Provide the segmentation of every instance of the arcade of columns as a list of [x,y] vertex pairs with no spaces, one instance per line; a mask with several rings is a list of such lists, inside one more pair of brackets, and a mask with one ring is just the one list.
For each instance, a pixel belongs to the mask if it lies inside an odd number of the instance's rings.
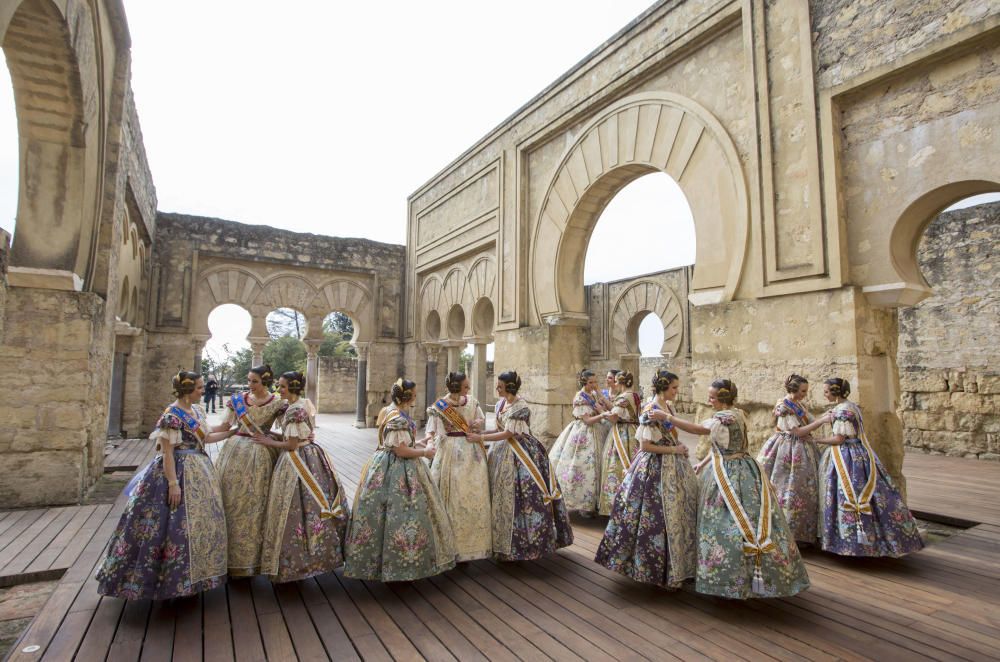
[[[485,349],[495,342],[498,371],[512,366],[522,373],[538,434],[550,438],[565,424],[578,368],[635,362],[634,321],[652,311],[664,322],[664,357],[685,371],[695,395],[718,374],[736,380],[759,437],[782,380],[788,372],[847,377],[870,419],[877,450],[898,478],[903,463],[897,361],[898,311],[931,294],[915,255],[923,229],[948,204],[975,193],[1000,190],[1000,5],[973,0],[915,2],[676,0],[659,1],[414,192],[408,200],[407,246],[305,235],[217,220],[159,213],[130,87],[129,35],[121,0],[1,0],[0,32],[17,102],[21,171],[16,236],[10,251],[0,250],[0,371],[32,377],[13,405],[0,409],[0,502],[23,506],[77,501],[101,473],[110,417],[131,433],[147,431],[169,396],[169,375],[198,363],[212,307],[238,302],[256,321],[249,341],[261,352],[263,314],[280,306],[294,307],[315,322],[337,309],[356,321],[359,417],[370,423],[398,374],[422,378],[429,398],[469,342],[475,346],[474,381],[477,395],[487,394]],[[635,178],[658,170],[676,179],[689,201],[697,230],[696,265],[673,276],[583,288],[582,268],[591,231],[608,200]],[[316,394],[316,336],[307,337],[311,393]]]

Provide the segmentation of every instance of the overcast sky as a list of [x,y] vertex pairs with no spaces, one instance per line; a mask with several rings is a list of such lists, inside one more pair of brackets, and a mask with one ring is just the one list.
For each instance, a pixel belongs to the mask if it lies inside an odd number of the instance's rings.
[[[356,236],[397,243],[405,242],[407,196],[651,4],[649,0],[509,0],[499,3],[441,0],[379,3],[288,0],[279,4],[257,0],[125,0],[133,46],[132,82],[160,209],[337,236]],[[614,199],[596,228],[586,266],[586,282],[626,277],[693,262],[693,226],[684,196],[666,175],[651,175],[634,182]],[[12,230],[17,198],[17,132],[10,84],[0,84],[0,227]],[[239,328],[236,318],[224,315],[220,327]],[[644,331],[647,349],[662,341]]]

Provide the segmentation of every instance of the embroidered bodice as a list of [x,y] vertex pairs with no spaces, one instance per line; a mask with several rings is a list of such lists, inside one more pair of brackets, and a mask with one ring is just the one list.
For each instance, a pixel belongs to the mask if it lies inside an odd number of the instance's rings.
[[[177,450],[203,449],[203,445],[195,433],[190,430],[181,417],[167,409],[157,421],[149,438],[156,443],[156,451],[161,453],[165,445]],[[200,429],[207,433],[208,429],[207,415],[199,404],[192,404],[193,417],[198,423]]]
[[518,435],[526,434],[530,436],[530,409],[526,401],[519,397],[509,404],[504,397],[496,404],[496,421],[498,430],[508,431]]
[[665,411],[676,416],[673,406],[668,402],[665,409],[654,400],[647,404],[643,409],[638,419],[639,427],[636,434],[638,439],[651,442],[658,445],[673,446],[678,445],[678,434],[677,429],[672,423],[653,419],[649,414],[653,410]]
[[[248,415],[263,432],[269,431],[277,420],[280,420],[288,406],[288,402],[273,394],[262,403],[251,403],[252,395],[248,392],[243,392],[243,396],[247,406]],[[226,403],[227,410],[225,421],[229,426],[237,423],[235,410],[230,398]]]
[[408,414],[393,404],[380,411],[378,418],[379,449],[385,449],[402,446],[413,447],[415,439],[416,424]]
[[311,435],[314,425],[314,421],[305,400],[300,398],[299,400],[287,406],[280,421],[283,437],[286,439],[293,438],[297,438],[300,444],[306,441]]
[[706,423],[706,427],[710,428],[710,439],[712,443],[724,456],[746,454],[748,450],[747,426],[743,412],[737,409],[729,409],[716,412]]

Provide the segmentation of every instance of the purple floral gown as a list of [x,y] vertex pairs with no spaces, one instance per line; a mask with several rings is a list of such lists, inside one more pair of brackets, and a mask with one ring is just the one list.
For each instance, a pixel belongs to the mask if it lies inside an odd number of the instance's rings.
[[[820,530],[820,544],[823,550],[844,556],[899,557],[923,548],[916,522],[891,478],[867,442],[860,409],[855,403],[847,401],[840,404],[833,410],[833,433],[847,438],[842,445],[830,445],[823,451],[819,468],[821,486],[819,510]],[[848,479],[849,485],[841,481],[841,470]]]
[[573,421],[562,431],[549,452],[549,461],[562,490],[564,502],[566,509],[593,513],[597,510],[600,487],[600,456],[603,445],[603,435],[609,430],[598,423],[586,424],[581,418],[594,416],[599,413],[595,399],[584,391],[579,391],[573,401]]
[[541,558],[571,544],[573,536],[567,510],[562,501],[558,483],[552,474],[544,446],[530,433],[530,410],[526,402],[519,397],[510,404],[502,397],[496,406],[497,428],[516,434],[513,439],[493,442],[489,450],[488,460],[491,494],[493,551],[497,559],[505,561],[532,560]]
[[[639,450],[626,472],[616,496],[610,518],[595,558],[597,563],[637,581],[667,588],[678,588],[684,581],[695,577],[697,565],[697,535],[698,481],[687,456],[679,454],[658,454]],[[657,445],[674,446],[678,445],[676,428],[672,424],[650,420],[648,412],[661,407],[650,402],[641,414],[636,437]]]
[[601,460],[601,486],[597,514],[606,516],[610,514],[615,497],[624,475],[636,454],[640,445],[636,433],[641,405],[640,396],[629,390],[615,396],[611,412],[618,417],[617,422],[610,426],[604,444]]
[[757,459],[765,475],[770,479],[793,536],[798,541],[814,543],[817,537],[818,469],[819,452],[811,438],[800,438],[790,431],[812,422],[813,418],[801,405],[790,398],[785,398],[776,403],[773,413],[776,420],[776,431],[764,444],[759,453]]
[[332,571],[344,564],[344,542],[350,512],[347,499],[344,495],[331,461],[324,449],[315,443],[306,441],[313,432],[314,421],[304,400],[300,399],[287,408],[280,422],[285,439],[293,437],[300,440],[298,448],[292,451],[282,451],[272,474],[261,556],[261,571],[276,583],[299,580]]
[[[158,454],[129,484],[130,496],[97,574],[99,594],[133,600],[142,599],[160,600],[191,595],[214,588],[225,582],[227,569],[226,548],[226,525],[219,483],[212,464],[196,434],[177,416],[167,411],[159,418],[150,439],[156,443]],[[163,466],[162,452],[173,452],[182,501],[175,509],[168,505],[168,485]],[[200,405],[193,405],[194,417],[202,430],[208,430],[206,416]]]

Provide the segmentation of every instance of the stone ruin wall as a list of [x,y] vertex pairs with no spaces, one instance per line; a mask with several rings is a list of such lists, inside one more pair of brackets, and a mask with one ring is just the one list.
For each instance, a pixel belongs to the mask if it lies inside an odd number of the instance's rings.
[[356,411],[356,401],[357,359],[349,358],[321,356],[319,360],[318,401],[316,405],[319,413],[352,413]]
[[[372,330],[368,361],[369,400],[366,415],[371,421],[377,413],[383,388],[387,389],[397,377],[400,359],[399,332],[406,247],[363,239],[334,237],[286,231],[267,226],[245,224],[218,219],[160,212],[158,216],[153,261],[153,298],[144,370],[146,401],[144,406],[143,429],[148,429],[155,421],[163,404],[170,399],[170,376],[180,368],[193,365],[198,342],[195,333],[196,320],[189,319],[199,260],[217,259],[236,262],[258,270],[292,269],[307,279],[324,271],[373,273],[377,287],[374,297],[376,328]],[[354,384],[352,380],[349,412],[355,408]],[[322,321],[308,319],[311,325]]]
[[933,296],[912,307],[900,310],[899,370],[902,393],[901,404],[905,446],[933,453],[1000,460],[1000,346],[997,339],[1000,319],[1000,202],[943,213],[928,226],[918,252],[922,272],[934,292]]

